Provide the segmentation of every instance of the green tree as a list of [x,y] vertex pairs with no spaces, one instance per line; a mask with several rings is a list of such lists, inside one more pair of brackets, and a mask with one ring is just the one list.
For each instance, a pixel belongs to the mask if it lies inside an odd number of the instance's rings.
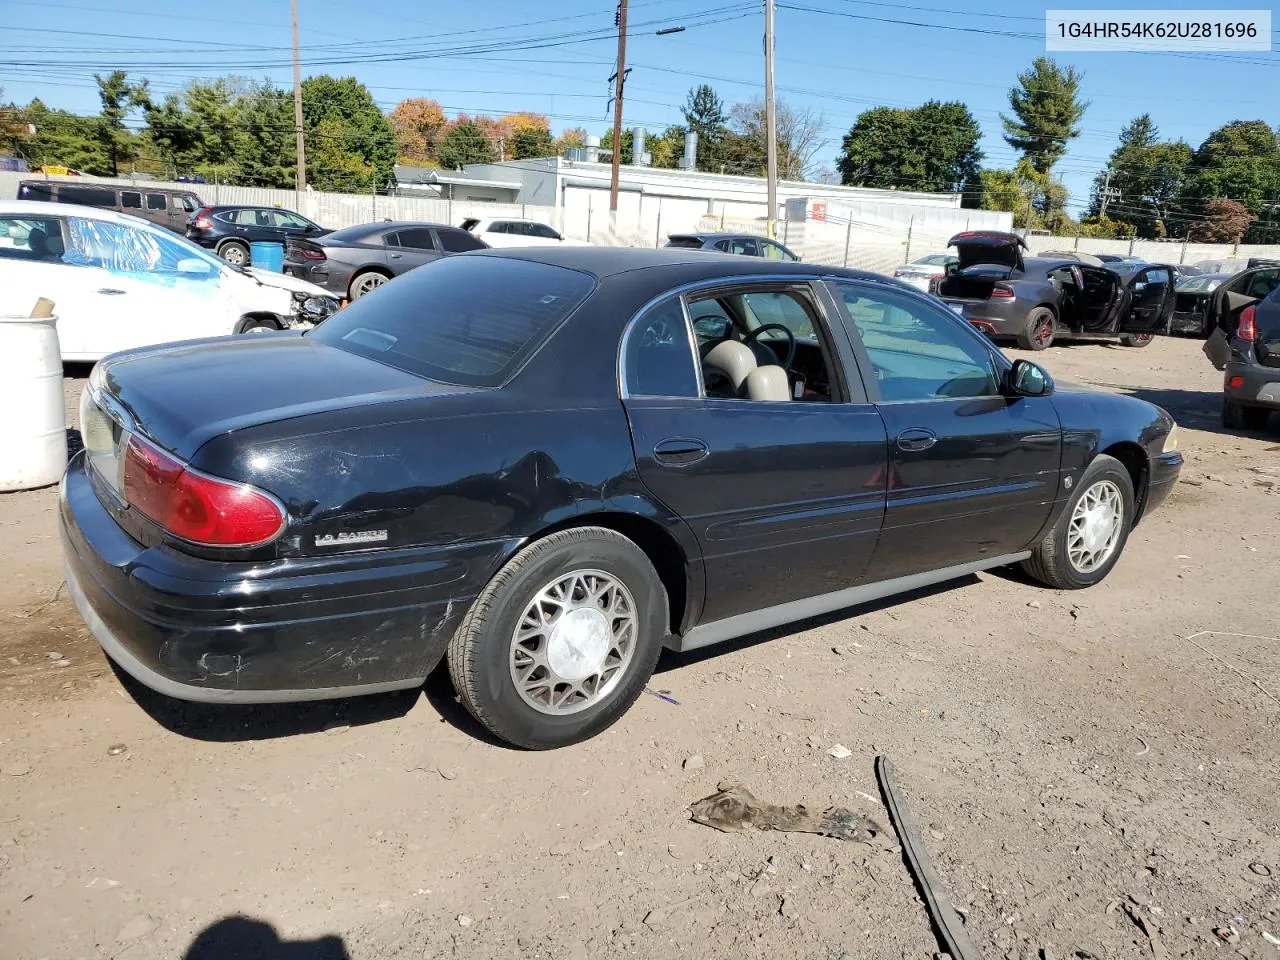
[[1209,215],[1208,202],[1215,199],[1238,200],[1255,219],[1247,237],[1250,242],[1267,242],[1275,232],[1267,219],[1261,219],[1280,195],[1280,145],[1275,132],[1263,121],[1232,121],[1212,132],[1195,151],[1187,167],[1184,188],[1177,203],[1185,226],[1190,226],[1196,217]]
[[485,137],[481,130],[473,123],[460,123],[451,127],[443,138],[439,151],[440,162],[444,168],[453,170],[472,163],[490,163],[498,160],[497,148],[491,140]]
[[1031,162],[1036,171],[1046,174],[1064,154],[1068,143],[1080,134],[1079,122],[1089,104],[1078,97],[1082,75],[1072,67],[1062,68],[1049,57],[1037,57],[1029,70],[1018,75],[1018,85],[1009,90],[1008,98],[1013,117],[1001,114],[1005,140]]
[[1037,170],[1030,159],[1022,158],[1012,170],[996,169],[985,169],[980,172],[981,195],[980,209],[1010,211],[1013,215],[1013,225],[1018,228],[1043,229],[1060,232],[1075,225],[1065,213],[1067,192],[1064,186],[1046,173]]
[[658,168],[675,169],[679,167],[679,162],[683,155],[686,130],[683,126],[670,125],[660,135],[649,137],[646,147],[651,156],[651,166]]
[[696,166],[700,170],[717,170],[722,159],[719,153],[721,143],[727,132],[726,124],[728,119],[721,99],[709,85],[703,84],[690,90],[682,112],[688,129],[698,134]]
[[510,150],[513,159],[530,159],[557,156],[557,146],[548,129],[534,128],[523,128],[512,135]]
[[337,78],[327,75],[309,77],[302,85],[303,114],[308,154],[317,152],[326,158],[326,167],[318,167],[312,177],[309,167],[308,179],[313,181],[317,189],[338,189],[363,192],[384,187],[393,179],[397,148],[394,131],[367,88],[353,77]]
[[965,105],[957,102],[930,101],[915,109],[880,107],[862,113],[845,137],[837,163],[842,183],[849,185],[940,192],[958,192],[977,177],[983,154],[978,145],[981,135],[979,126]]
[[[621,164],[628,165],[633,163],[633,130],[624,128],[621,139],[622,145],[620,159]],[[601,138],[601,150],[611,153],[613,149],[613,130],[608,130]]]
[[138,138],[125,126],[125,120],[138,109],[144,109],[150,102],[146,80],[139,84],[129,83],[126,71],[116,70],[104,77],[95,73],[94,78],[98,86],[101,107],[97,123],[97,136],[110,176],[118,176],[120,164],[130,161],[137,155]]
[[197,172],[208,176],[218,176],[222,181],[235,180],[238,173],[238,155],[241,137],[241,124],[236,93],[226,80],[210,82],[191,82],[181,94],[169,94],[159,105],[150,100],[143,106],[147,123],[146,136],[172,174]]
[[96,119],[80,117],[61,110],[50,110],[40,99],[35,99],[22,111],[26,121],[35,127],[35,131],[21,146],[22,154],[30,166],[61,165],[92,175],[109,175],[111,171],[109,160],[103,149]]
[[1108,201],[1113,212],[1121,210],[1120,219],[1133,225],[1137,235],[1147,238],[1158,238],[1172,235],[1176,200],[1183,191],[1186,170],[1192,154],[1189,146],[1181,141],[1160,142],[1158,129],[1147,113],[1131,121],[1122,129],[1117,147],[1110,157],[1107,168],[1095,177],[1089,216],[1100,217],[1104,208],[1103,195],[1110,173],[1110,190],[1116,191]]
[[[238,182],[246,185],[292,189],[296,184],[296,136],[292,92],[277,88],[268,81],[261,84],[251,84],[235,102],[236,123],[238,132],[235,153]],[[315,159],[309,151],[309,166]]]

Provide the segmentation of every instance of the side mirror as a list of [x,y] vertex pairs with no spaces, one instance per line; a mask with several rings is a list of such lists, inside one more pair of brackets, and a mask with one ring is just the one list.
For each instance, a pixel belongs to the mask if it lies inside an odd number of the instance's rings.
[[1008,377],[1009,391],[1018,396],[1037,397],[1046,396],[1053,392],[1053,382],[1048,372],[1038,365],[1025,359],[1018,359],[1014,363]]
[[178,262],[176,266],[177,272],[185,275],[196,276],[203,276],[211,273],[211,266],[206,261],[196,258],[186,258]]

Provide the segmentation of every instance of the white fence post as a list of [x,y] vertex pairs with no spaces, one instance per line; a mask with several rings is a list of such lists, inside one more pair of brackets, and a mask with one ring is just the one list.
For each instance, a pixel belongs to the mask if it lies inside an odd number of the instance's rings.
[[661,238],[662,234],[661,230],[663,197],[659,197],[658,209],[656,221],[655,234],[655,249],[661,248]]
[[847,221],[846,228],[846,234],[844,251],[843,266],[847,268],[849,265],[849,255],[851,239],[852,225],[852,217]]
[[914,221],[914,215],[912,215],[909,220],[906,242],[906,250],[904,260],[904,262],[909,263],[911,262],[910,254],[911,250],[911,244]]

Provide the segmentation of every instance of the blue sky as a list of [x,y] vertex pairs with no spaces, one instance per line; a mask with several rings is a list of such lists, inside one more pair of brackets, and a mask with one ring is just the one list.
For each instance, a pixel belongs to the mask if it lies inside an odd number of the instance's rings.
[[[304,65],[304,72],[358,76],[387,110],[405,96],[431,95],[451,112],[492,113],[528,110],[549,115],[554,130],[580,125],[599,133],[606,129],[607,78],[614,62],[613,5],[607,0],[513,0],[434,4],[395,0],[299,0]],[[930,98],[965,101],[982,126],[988,165],[1008,165],[1015,155],[1000,137],[999,115],[1017,73],[1044,51],[1043,6],[1000,0],[976,0],[964,13],[946,12],[933,0],[899,4],[861,0],[778,0],[776,77],[779,98],[821,111],[825,122],[820,163],[832,167],[842,137],[859,113],[875,105],[916,105]],[[163,93],[189,80],[233,73],[291,84],[289,0],[223,0],[213,6],[118,0],[0,0],[0,82],[6,99],[24,103],[33,97],[77,113],[97,111],[93,71],[125,66]],[[1280,59],[1274,52],[1234,54],[1084,53],[1054,57],[1085,72],[1084,96],[1091,101],[1079,136],[1057,168],[1078,204],[1086,200],[1091,180],[1115,144],[1121,126],[1138,113],[1151,112],[1163,135],[1197,145],[1210,130],[1231,119],[1259,119],[1280,124]],[[681,120],[680,107],[690,86],[706,80],[728,104],[762,94],[762,5],[740,0],[632,0],[626,123],[656,130]],[[653,31],[681,23],[687,31],[659,38]],[[1162,9],[1213,7],[1202,3],[1166,3]]]

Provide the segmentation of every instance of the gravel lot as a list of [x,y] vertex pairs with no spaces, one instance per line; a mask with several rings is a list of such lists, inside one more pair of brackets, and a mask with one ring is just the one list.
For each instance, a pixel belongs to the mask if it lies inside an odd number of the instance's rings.
[[[733,779],[769,802],[848,806],[886,824],[871,766],[879,753],[893,758],[935,862],[984,957],[1280,957],[1280,616],[1280,422],[1267,437],[1226,434],[1219,425],[1220,380],[1191,340],[1161,339],[1145,350],[1076,343],[1036,355],[1057,377],[1137,394],[1165,406],[1182,425],[1187,464],[1172,500],[1137,529],[1118,568],[1100,588],[1059,594],[1002,571],[693,655],[665,656],[653,685],[680,703],[645,695],[623,721],[597,740],[547,755],[515,752],[489,742],[462,713],[443,674],[418,693],[287,708],[211,709],[127,693],[61,593],[54,489],[0,497],[0,804],[0,957],[26,958],[280,957],[275,941],[313,941],[305,957],[931,958],[939,948],[898,850],[884,836],[869,844],[798,834],[726,835],[688,821],[687,805]],[[69,417],[82,380],[68,379]]]

